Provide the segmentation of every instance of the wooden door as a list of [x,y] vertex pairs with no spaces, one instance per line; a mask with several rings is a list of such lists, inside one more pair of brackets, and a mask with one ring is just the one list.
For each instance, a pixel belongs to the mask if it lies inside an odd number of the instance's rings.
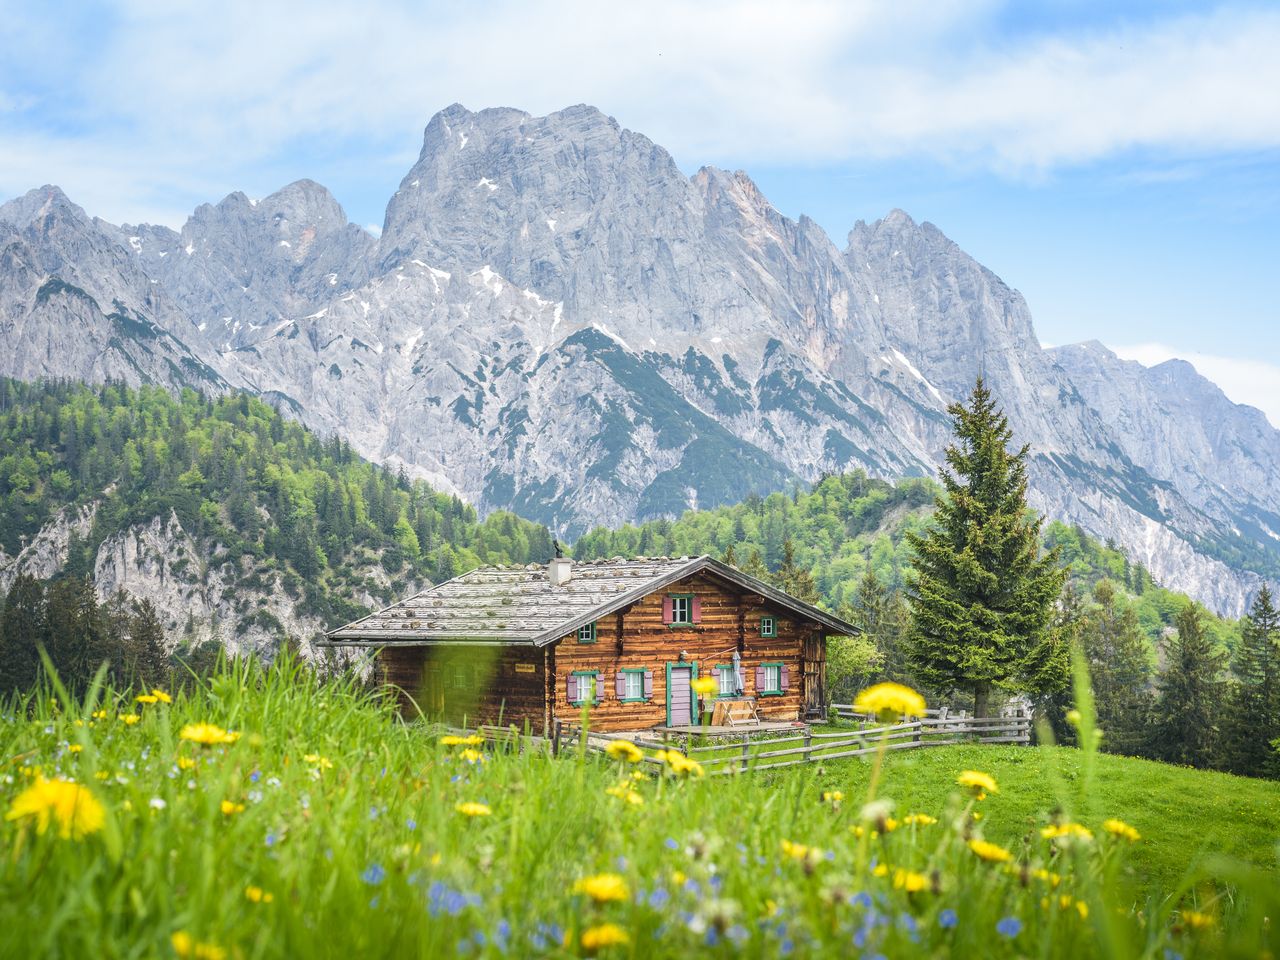
[[690,683],[694,676],[692,665],[668,663],[666,672],[667,690],[667,726],[684,726],[693,724],[693,698]]
[[805,638],[803,650],[804,703],[806,715],[819,715],[825,710],[825,640],[820,634],[814,633]]

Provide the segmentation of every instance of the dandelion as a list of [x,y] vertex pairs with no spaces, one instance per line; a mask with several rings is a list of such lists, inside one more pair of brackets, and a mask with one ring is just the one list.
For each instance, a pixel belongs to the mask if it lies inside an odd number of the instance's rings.
[[440,744],[446,746],[478,746],[484,744],[484,737],[477,735],[460,736],[456,735],[445,735],[440,738]]
[[784,855],[803,864],[806,870],[810,872],[824,858],[824,852],[819,848],[783,839],[780,845]]
[[853,705],[855,713],[874,715],[883,722],[892,722],[902,716],[922,716],[926,708],[925,700],[919,693],[909,687],[899,684],[888,682],[874,685],[858,694]]
[[630,787],[629,783],[625,783],[612,787],[606,788],[605,793],[609,795],[624,801],[630,805],[640,806],[644,804],[644,799],[642,795]]
[[193,742],[205,746],[209,746],[235,743],[240,738],[238,733],[230,732],[216,725],[208,723],[186,724],[181,730],[179,735],[181,739]]
[[693,760],[676,750],[657,751],[656,758],[663,761],[671,774],[684,777],[691,776],[701,777],[705,775],[701,764]]
[[192,958],[192,960],[226,960],[226,951],[222,948],[215,945],[196,941],[190,934],[184,931],[178,931],[171,935],[170,941],[176,954],[181,958]]
[[988,793],[999,793],[998,787],[993,777],[983,772],[971,770],[964,770],[957,778],[957,784],[970,790],[978,800],[984,799]]
[[82,752],[82,745],[78,744],[72,744],[67,747],[69,753],[76,754]]
[[172,697],[164,691],[157,689],[151,689],[151,696],[161,703],[168,704],[172,703]]
[[246,887],[245,892],[246,899],[254,903],[269,903],[273,901],[274,897],[270,892],[265,891],[260,887],[251,885]]
[[56,825],[61,838],[78,840],[101,829],[106,821],[104,808],[88,789],[72,781],[63,779],[48,780],[37,774],[35,782],[16,797],[5,818],[8,822],[30,818],[35,819],[37,833],[44,834],[52,822]]
[[613,946],[624,946],[630,944],[630,937],[624,929],[614,923],[606,923],[590,927],[581,934],[581,946],[585,952],[594,953],[602,949]]
[[485,762],[485,756],[476,750],[468,747],[464,749],[459,753],[459,757],[467,763],[473,765]]
[[611,873],[602,873],[579,879],[573,886],[571,892],[575,894],[584,894],[597,904],[615,901],[625,901],[629,896],[629,890],[625,881],[621,876]]
[[305,762],[320,770],[328,769],[332,769],[333,765],[329,759],[321,755],[312,753],[303,756]]
[[245,804],[225,799],[220,802],[220,811],[225,816],[230,816],[242,812],[246,809]]
[[708,676],[695,679],[690,681],[690,685],[694,693],[701,697],[707,697],[717,692],[719,684],[716,678]]
[[108,711],[105,709],[100,709],[91,713],[91,718],[95,720],[105,720],[108,716]]
[[834,807],[838,807],[845,797],[842,791],[837,790],[825,791],[821,794],[821,799],[823,803],[829,803]]
[[637,763],[643,760],[644,754],[634,743],[624,740],[616,740],[609,743],[605,750],[606,754],[613,759],[628,763]]
[[1082,825],[1070,822],[1058,824],[1052,824],[1041,829],[1040,833],[1043,838],[1051,840],[1074,840],[1089,841],[1093,839],[1093,832]]
[[928,879],[924,874],[899,868],[894,871],[893,882],[893,888],[904,890],[908,893],[914,893],[924,891],[928,886]]
[[487,804],[476,802],[461,802],[455,805],[455,810],[460,813],[470,818],[486,816],[491,815],[491,809]]
[[128,713],[130,714],[120,714],[118,719],[126,725],[131,726],[137,724],[141,718],[138,714]]
[[927,826],[936,824],[938,820],[930,815],[922,813],[906,815],[901,821],[904,826]]
[[1112,818],[1104,821],[1103,826],[1104,831],[1114,836],[1125,839],[1131,843],[1136,842],[1142,838],[1137,830],[1121,820]]
[[1010,862],[1013,858],[1012,852],[998,845],[982,839],[969,839],[968,845],[972,852],[985,861],[995,863]]
[[1187,928],[1194,931],[1206,930],[1212,928],[1216,922],[1215,917],[1211,914],[1190,910],[1182,910],[1179,915],[1182,924]]
[[159,702],[159,698],[151,694],[143,694],[135,697],[135,702],[142,704],[155,704]]

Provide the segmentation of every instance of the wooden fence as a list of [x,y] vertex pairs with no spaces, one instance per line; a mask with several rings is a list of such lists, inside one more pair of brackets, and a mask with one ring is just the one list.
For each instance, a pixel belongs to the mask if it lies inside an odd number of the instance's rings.
[[[674,749],[698,761],[708,775],[735,774],[873,754],[883,745],[885,750],[917,749],[963,742],[1029,744],[1031,720],[1024,712],[1002,717],[983,718],[948,716],[938,711],[928,711],[926,716],[914,721],[882,726],[868,718],[850,714],[847,718],[863,724],[863,729],[816,733],[811,727],[792,735],[755,739],[748,733],[702,739],[699,734],[682,734],[661,739],[585,731],[577,726],[556,722],[549,738],[522,735],[513,728],[481,727],[478,732],[496,745],[518,750],[529,748],[549,750],[554,756],[565,749],[604,752],[612,741],[625,740],[651,752]],[[663,761],[647,753],[643,763],[661,766]]]

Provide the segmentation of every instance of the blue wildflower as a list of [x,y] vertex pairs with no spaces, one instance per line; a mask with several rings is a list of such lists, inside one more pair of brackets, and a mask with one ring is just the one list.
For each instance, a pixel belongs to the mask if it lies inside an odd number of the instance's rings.
[[372,863],[361,875],[362,881],[370,885],[376,885],[381,883],[385,877],[386,873],[384,868],[379,863]]
[[870,895],[865,892],[860,892],[852,898],[852,904],[856,906],[860,906],[865,908],[869,908],[873,905],[873,901]]
[[663,910],[670,901],[670,893],[663,887],[658,887],[648,897],[648,905],[655,910]]
[[996,928],[998,933],[1008,938],[1016,937],[1022,929],[1022,923],[1018,918],[1010,916],[1004,918],[997,923]]
[[416,820],[412,818],[408,818],[406,821],[406,828],[411,831],[416,830],[417,824]]
[[673,838],[667,838],[664,843],[667,848],[671,850],[678,850],[679,846],[678,842]]
[[958,917],[956,913],[952,908],[942,910],[938,916],[938,925],[944,929],[953,929],[958,923]]

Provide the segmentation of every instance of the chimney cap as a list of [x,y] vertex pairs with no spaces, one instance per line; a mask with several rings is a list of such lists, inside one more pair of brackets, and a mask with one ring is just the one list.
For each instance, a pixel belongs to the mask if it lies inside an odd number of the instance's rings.
[[569,582],[572,578],[572,560],[562,556],[558,556],[551,559],[548,564],[548,578],[552,586],[559,586]]

